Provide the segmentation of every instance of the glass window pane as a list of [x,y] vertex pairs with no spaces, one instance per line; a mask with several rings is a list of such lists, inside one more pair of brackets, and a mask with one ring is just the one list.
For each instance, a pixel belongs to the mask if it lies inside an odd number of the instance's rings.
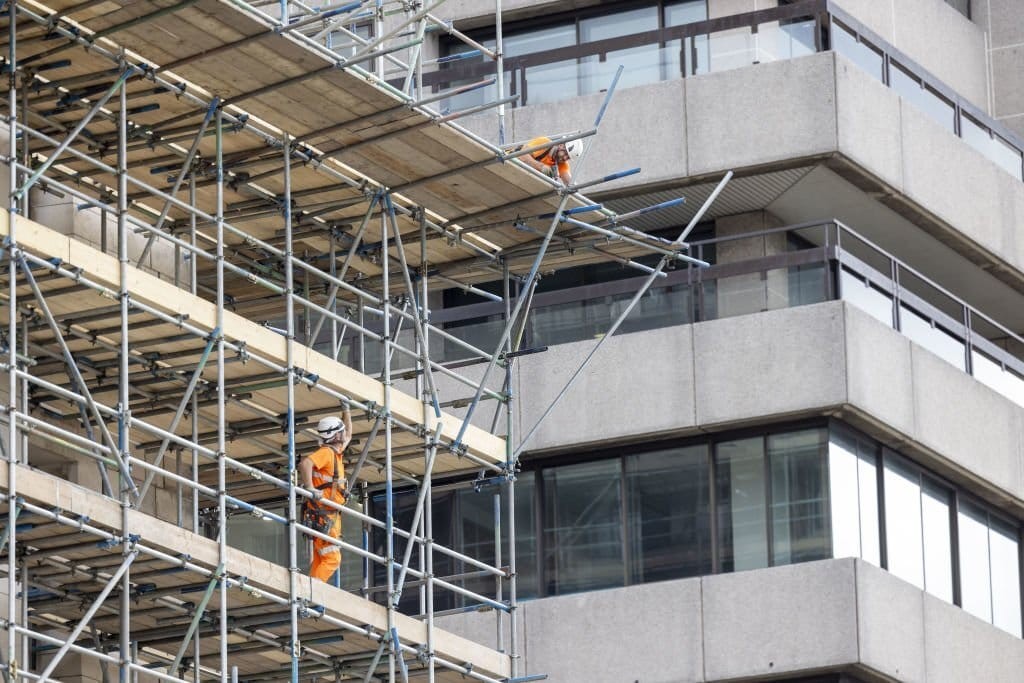
[[[517,594],[520,599],[536,597],[540,595],[537,548],[537,513],[538,505],[535,500],[536,478],[534,472],[524,472],[517,475],[515,486],[515,530],[517,585]],[[503,559],[506,563],[510,560],[507,551]]]
[[543,471],[545,497],[544,558],[545,578],[549,594],[560,594],[623,585],[624,579],[620,483],[620,460],[614,459],[547,469]]
[[842,299],[851,303],[886,325],[892,327],[892,300],[887,294],[871,286],[861,279],[849,273],[845,268],[841,270],[840,281]]
[[[659,45],[653,43],[607,53],[603,59],[598,55],[582,58],[580,66],[581,94],[599,92],[608,88],[620,63],[625,68],[617,87],[629,87],[659,81],[661,76]],[[584,19],[579,22],[580,44],[584,46],[592,42],[634,34],[658,29],[658,6],[650,6]]]
[[862,558],[876,566],[881,566],[881,538],[879,512],[877,459],[874,445],[859,441],[858,480],[860,499],[861,532]]
[[768,566],[765,465],[762,438],[754,438],[720,443],[716,446],[716,478],[718,531],[720,535],[720,562],[722,571],[728,572],[760,568]]
[[953,602],[952,559],[952,544],[950,522],[950,492],[925,480],[921,500],[925,571],[925,587],[928,592],[949,602]]
[[[495,522],[494,509],[494,496],[500,489],[492,487],[477,491],[472,488],[462,489],[457,492],[457,519],[459,538],[458,550],[472,558],[491,564],[495,564],[494,541]],[[492,577],[478,577],[454,583],[484,596],[493,598],[496,594],[496,580]],[[476,570],[475,566],[462,562],[456,562],[456,571],[461,573]],[[459,601],[464,602],[469,599],[460,596]],[[507,563],[507,557],[502,560]]]
[[711,552],[708,455],[705,445],[686,448],[652,452],[626,458],[626,487],[629,515],[631,581],[637,583],[711,574]]
[[880,563],[876,458],[874,444],[839,429],[833,429],[830,436],[829,455],[829,473],[833,557],[859,557],[879,567]]
[[1019,405],[1024,406],[1024,380],[1012,371],[1002,366],[976,350],[972,350],[972,373],[975,378],[1013,401]]
[[831,35],[833,49],[851,60],[878,80],[883,82],[883,59],[881,54],[863,42],[859,42],[854,34],[833,19]]
[[888,566],[889,571],[919,587],[924,589],[924,572],[922,548],[922,527],[919,477],[916,471],[887,456],[885,460],[884,478],[886,542]]
[[989,563],[987,516],[984,511],[966,502],[961,502],[958,518],[959,562],[961,588],[961,601],[963,609],[988,622],[992,622],[991,589]]
[[665,26],[677,26],[707,20],[707,4],[706,0],[684,0],[686,1],[667,4],[664,8]]
[[997,136],[993,137],[994,145],[994,152],[993,157],[997,164],[1001,166],[1019,180],[1022,180],[1022,153],[1008,142]]
[[1019,637],[1022,636],[1020,580],[1020,564],[1018,542],[1018,531],[1015,527],[993,518],[989,537],[991,557],[991,573],[993,613],[993,624]]
[[768,451],[771,470],[773,549],[773,565],[781,565],[823,559],[830,556],[828,505],[825,484],[824,429],[813,429],[793,433],[769,436]]

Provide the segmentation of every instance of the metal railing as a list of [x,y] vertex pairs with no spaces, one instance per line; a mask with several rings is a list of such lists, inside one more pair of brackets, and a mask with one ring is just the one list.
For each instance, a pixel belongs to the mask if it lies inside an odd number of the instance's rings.
[[[696,22],[581,44],[504,58],[504,76],[509,94],[516,95],[521,106],[588,94],[591,72],[629,52],[628,59],[633,60],[633,79],[627,86],[687,77],[832,50],[845,55],[877,78],[1018,179],[1024,179],[1024,141],[849,14],[828,0],[805,0],[780,7]],[[436,71],[423,74],[424,87],[433,87],[435,92],[493,74],[494,65],[481,57],[469,57],[439,65]],[[455,96],[448,101],[451,107],[458,110],[494,94],[483,88],[469,94]]]
[[[691,253],[714,264],[710,268],[680,267],[654,285],[621,332],[630,333],[840,299],[849,301],[1017,403],[1024,406],[1024,338],[837,220],[797,225],[691,243]],[[523,350],[599,338],[617,314],[620,304],[636,291],[638,277],[535,294],[529,318],[524,324],[521,346]],[[432,322],[471,344],[485,349],[501,332],[503,303],[483,302],[433,311]],[[717,248],[725,243],[770,236],[785,240],[790,249],[773,255],[730,263],[714,263]],[[439,339],[431,341],[431,348],[442,355],[438,361],[454,367],[479,362],[479,358]]]

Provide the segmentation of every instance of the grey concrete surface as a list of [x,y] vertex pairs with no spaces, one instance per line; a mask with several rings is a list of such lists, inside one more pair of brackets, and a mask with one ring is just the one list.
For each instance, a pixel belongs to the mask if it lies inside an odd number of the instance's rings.
[[[528,445],[530,451],[570,444],[583,444],[687,428],[696,425],[692,376],[692,326],[682,326],[614,336],[606,342],[560,403],[543,423]],[[525,393],[520,396],[521,425],[518,433],[520,440],[532,428],[596,341],[551,346],[545,353],[522,357],[519,362],[521,387]]]
[[[905,100],[901,105],[901,119],[904,191],[906,196],[983,248],[1004,258],[1019,268],[1024,268],[1024,253],[1011,226],[1020,225],[1024,218],[1024,185]],[[957,187],[957,192],[951,192],[950,187]]]
[[854,560],[849,559],[776,568],[768,571],[750,571],[702,578],[703,598],[705,675],[709,681],[777,674],[784,672],[846,665],[857,661],[857,620]]
[[[1024,112],[1024,46],[1024,38],[1018,44],[991,51],[994,106],[994,114],[998,117],[1016,115]],[[1018,11],[1015,15],[1020,16],[1024,14]]]
[[706,322],[693,326],[694,346],[697,423],[702,426],[779,416],[806,411],[811,405],[821,408],[843,404],[847,397],[841,305],[827,303]]
[[910,340],[851,304],[845,306],[846,367],[849,402],[901,433],[915,434],[913,375]]
[[[547,674],[550,683],[619,683],[625,682],[666,683],[787,678],[814,672],[856,669],[872,679],[910,683],[1017,682],[1024,667],[1024,642],[922,591],[891,574],[862,561],[848,558],[751,571],[654,583],[529,601],[520,605],[524,635],[520,675]],[[492,614],[471,614],[440,618],[439,626],[476,641],[494,643],[494,623]]]
[[923,592],[916,587],[869,563],[858,561],[856,565],[856,601],[859,654],[860,662],[893,679],[906,683],[918,683],[926,680]]
[[[687,175],[686,154],[684,89],[687,81],[676,79],[637,87],[617,89],[602,121],[599,135],[592,139],[590,152],[582,164],[574,164],[574,180],[580,182],[600,178],[613,172],[640,166],[640,174],[602,186],[603,190],[667,181]],[[591,129],[604,99],[604,94],[593,94],[567,100],[511,110],[509,140],[524,141],[540,135]],[[496,129],[495,117],[486,117],[490,129]]]
[[925,593],[923,597],[925,627],[924,631],[927,683],[962,683],[966,681],[1004,682],[1008,683],[1020,681],[1024,667],[1024,641],[998,629],[969,614]]
[[[823,54],[686,78],[686,135],[688,143],[688,169],[690,176],[832,152],[836,149],[835,84],[832,55]],[[759,111],[758,116],[736,116],[737,112]]]
[[1024,43],[1024,15],[1021,14],[1019,0],[973,0],[972,5],[972,12],[978,12],[982,27],[990,31],[991,46],[997,48]]
[[891,89],[880,82],[844,56],[837,54],[835,58],[836,80],[836,112],[838,135],[838,145],[845,157],[864,167],[880,180],[898,190],[903,189],[903,159],[900,120],[900,97]]
[[987,387],[919,346],[913,345],[911,351],[915,413],[914,435],[917,441],[939,453],[943,458],[1001,488],[1015,493],[1018,498],[1024,498],[1024,477],[1019,456],[1024,430],[1024,410]]
[[895,39],[891,42],[897,48],[941,80],[959,94],[984,111],[988,108],[986,77],[987,61],[984,31],[942,0],[900,0],[892,4]]
[[548,674],[548,683],[621,683],[626,680],[647,683],[671,683],[703,680],[701,601],[701,579],[689,579],[577,594],[533,601],[525,605],[527,674]]

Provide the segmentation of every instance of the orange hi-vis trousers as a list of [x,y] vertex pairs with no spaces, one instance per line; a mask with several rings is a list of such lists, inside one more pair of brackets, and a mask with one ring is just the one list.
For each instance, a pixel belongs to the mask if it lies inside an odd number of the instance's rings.
[[[311,556],[310,576],[328,582],[340,565],[341,561],[341,553],[339,547],[319,538],[313,538],[313,550]],[[331,515],[331,525],[327,534],[336,540],[341,537],[341,514],[334,511]]]

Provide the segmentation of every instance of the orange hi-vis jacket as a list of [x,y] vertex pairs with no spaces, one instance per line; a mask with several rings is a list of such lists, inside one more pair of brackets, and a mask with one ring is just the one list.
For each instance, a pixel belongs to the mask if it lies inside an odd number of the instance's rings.
[[[531,155],[535,160],[549,167],[557,167],[558,175],[568,174],[570,171],[570,166],[568,162],[557,163],[551,154],[553,146],[545,149],[532,152]],[[528,148],[552,142],[550,138],[542,136],[533,139],[528,142],[525,147]]]
[[[340,505],[345,504],[345,497],[332,485],[336,471],[338,480],[344,479],[344,465],[341,453],[337,453],[330,445],[324,445],[308,456],[313,465],[312,479],[315,487],[322,491],[324,498]],[[320,538],[314,538],[311,557],[310,576],[327,582],[340,566],[341,560],[340,548]],[[340,539],[342,529],[341,514],[330,508],[331,526],[326,533],[333,538]]]

